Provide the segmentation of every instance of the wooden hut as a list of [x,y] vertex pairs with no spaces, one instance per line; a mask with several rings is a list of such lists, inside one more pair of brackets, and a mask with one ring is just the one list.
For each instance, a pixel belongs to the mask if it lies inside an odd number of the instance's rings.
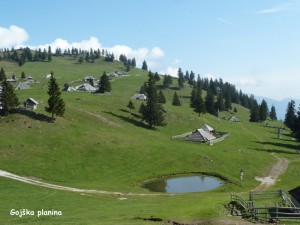
[[217,138],[211,134],[208,132],[207,132],[201,128],[202,129],[197,129],[193,132],[192,133],[186,140],[188,141],[197,142],[206,142]]

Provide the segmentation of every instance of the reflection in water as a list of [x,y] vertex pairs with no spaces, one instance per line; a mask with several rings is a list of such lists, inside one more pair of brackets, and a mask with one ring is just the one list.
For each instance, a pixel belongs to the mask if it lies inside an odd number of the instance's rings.
[[216,178],[207,176],[190,176],[188,177],[187,176],[183,177],[169,178],[164,179],[160,179],[144,184],[143,187],[148,189],[148,190],[156,192],[177,193],[199,192],[204,192],[206,191],[215,189],[223,185],[221,181]]

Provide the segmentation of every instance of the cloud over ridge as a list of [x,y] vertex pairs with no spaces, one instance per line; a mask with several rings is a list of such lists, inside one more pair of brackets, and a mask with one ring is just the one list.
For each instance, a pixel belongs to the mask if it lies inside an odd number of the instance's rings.
[[9,48],[20,45],[27,41],[29,38],[29,36],[25,29],[19,27],[14,25],[12,25],[8,28],[0,27],[0,48]]

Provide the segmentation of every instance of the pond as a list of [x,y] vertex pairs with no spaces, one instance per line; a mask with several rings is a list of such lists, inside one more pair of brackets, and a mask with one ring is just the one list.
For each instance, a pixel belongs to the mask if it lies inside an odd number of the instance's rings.
[[177,193],[203,192],[215,189],[223,185],[222,181],[214,177],[203,175],[198,175],[196,176],[190,176],[174,177],[162,179],[158,179],[144,184],[142,187],[154,192]]

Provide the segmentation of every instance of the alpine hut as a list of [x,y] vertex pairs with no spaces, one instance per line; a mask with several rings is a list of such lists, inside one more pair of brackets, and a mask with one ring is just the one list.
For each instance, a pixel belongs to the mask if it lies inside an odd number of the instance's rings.
[[30,109],[34,110],[36,109],[38,104],[39,104],[37,101],[32,98],[28,98],[25,102],[24,100],[24,106],[26,109]]
[[232,116],[227,120],[230,122],[240,122],[240,120],[234,115]]
[[186,140],[188,141],[197,142],[206,142],[217,138],[211,134],[208,132],[207,132],[201,128],[199,129],[197,129],[193,132],[192,133]]
[[214,129],[208,125],[206,124],[200,129],[202,129],[207,132],[212,134],[215,133],[215,129]]

